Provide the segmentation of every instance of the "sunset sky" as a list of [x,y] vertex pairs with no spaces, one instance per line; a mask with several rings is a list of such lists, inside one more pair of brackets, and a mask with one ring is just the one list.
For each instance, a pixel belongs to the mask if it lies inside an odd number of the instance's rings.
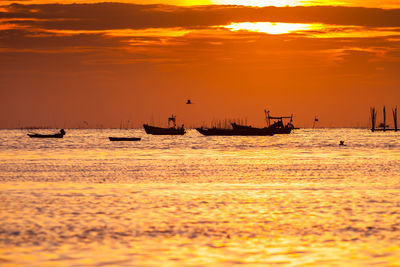
[[[143,122],[165,125],[170,114],[176,114],[178,125],[195,126],[218,120],[241,118],[256,126],[263,126],[264,108],[269,109],[273,115],[295,114],[295,126],[310,127],[316,115],[319,119],[319,126],[330,127],[368,126],[369,107],[373,105],[380,109],[385,104],[389,109],[400,104],[400,2],[392,0],[377,1],[371,0],[342,1],[262,0],[172,0],[168,1],[146,0],[131,1],[125,0],[102,3],[95,1],[48,1],[0,1],[0,128],[45,125],[59,127],[119,127],[121,121],[134,127],[140,127]],[[186,99],[191,99],[194,104],[186,105]]]

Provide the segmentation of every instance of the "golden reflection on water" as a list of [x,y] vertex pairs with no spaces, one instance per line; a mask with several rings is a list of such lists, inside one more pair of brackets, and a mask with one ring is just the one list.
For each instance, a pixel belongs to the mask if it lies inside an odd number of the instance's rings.
[[[148,136],[141,130],[126,130],[125,134],[133,134],[144,138],[138,143],[111,143],[104,137],[121,134],[122,129],[110,130],[68,130],[67,136],[61,140],[31,140],[21,131],[0,131],[0,157],[0,266],[80,266],[84,265],[167,266],[190,266],[250,264],[254,266],[287,265],[340,266],[400,265],[400,215],[399,211],[400,165],[399,139],[396,133],[373,133],[364,129],[302,129],[290,135],[267,137],[205,137],[190,131],[183,137],[164,137]],[[347,146],[341,147],[336,143],[339,138],[345,139]]]
[[396,265],[400,263],[400,248],[395,242],[399,237],[399,221],[396,205],[398,189],[376,188],[366,188],[360,184],[348,184],[340,182],[322,185],[278,183],[258,184],[200,184],[196,183],[186,184],[153,183],[139,184],[16,183],[2,185],[1,195],[2,207],[0,240],[8,240],[7,246],[1,243],[0,258],[5,266],[18,264],[34,266],[59,265],[101,265],[107,263],[111,265],[150,265],[177,266],[242,264],[331,265],[343,265],[362,266],[366,264]]

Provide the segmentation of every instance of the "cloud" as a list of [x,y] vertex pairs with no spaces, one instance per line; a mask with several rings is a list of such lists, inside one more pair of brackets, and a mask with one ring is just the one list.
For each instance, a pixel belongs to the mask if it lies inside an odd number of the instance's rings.
[[100,47],[105,48],[118,46],[120,38],[106,38],[101,34],[78,34],[69,36],[67,35],[61,35],[40,31],[31,31],[23,29],[18,30],[16,29],[10,29],[8,30],[0,31],[0,47],[7,47],[17,49],[29,48],[32,49],[50,49],[57,50],[64,47]]
[[[258,21],[301,23],[320,23],[342,25],[352,25],[376,27],[400,27],[400,9],[386,9],[324,6],[318,7],[263,7],[225,6],[210,6],[182,7],[162,5],[143,5],[119,3],[97,3],[95,4],[53,4],[33,5],[13,4],[6,6],[7,12],[0,12],[0,18],[10,19],[12,23],[47,29],[74,30],[97,30],[120,29],[162,28],[181,27],[205,27],[217,25],[224,25],[234,22],[260,22]],[[22,18],[34,20],[11,20]]]

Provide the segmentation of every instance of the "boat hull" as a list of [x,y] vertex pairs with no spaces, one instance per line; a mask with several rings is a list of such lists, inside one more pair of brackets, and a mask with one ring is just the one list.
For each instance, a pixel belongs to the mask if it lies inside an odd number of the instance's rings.
[[274,134],[271,130],[267,128],[263,128],[259,129],[258,128],[246,129],[232,129],[212,128],[207,128],[209,129],[201,128],[196,128],[197,131],[202,134],[206,136],[271,136]]
[[231,136],[236,135],[233,129],[229,129],[213,128],[207,128],[209,129],[201,128],[196,128],[197,131],[201,134],[207,136]]
[[185,130],[182,126],[182,128],[166,128],[156,127],[145,124],[143,126],[147,134],[158,135],[183,135],[185,134]]
[[132,137],[109,137],[109,140],[112,141],[140,141],[141,139],[142,138]]
[[270,131],[274,133],[272,134],[290,134],[293,128],[291,127],[271,127],[259,128],[255,128],[251,126],[241,125],[234,123],[232,123],[232,125],[233,129],[237,130],[246,131],[250,133],[264,130],[265,131]]
[[63,138],[64,135],[62,134],[53,134],[49,135],[37,134],[26,134],[31,138]]

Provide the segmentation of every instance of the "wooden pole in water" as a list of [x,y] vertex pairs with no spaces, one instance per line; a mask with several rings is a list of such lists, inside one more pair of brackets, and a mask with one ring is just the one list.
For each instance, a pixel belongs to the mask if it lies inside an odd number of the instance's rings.
[[397,107],[396,105],[395,109],[392,110],[393,114],[394,125],[395,131],[396,133],[398,129],[397,128]]
[[375,107],[371,107],[370,109],[371,117],[371,131],[374,132],[375,130],[376,121],[376,117],[377,113],[376,112]]
[[383,124],[383,131],[386,131],[386,110],[384,105],[383,107],[383,119],[384,117]]

